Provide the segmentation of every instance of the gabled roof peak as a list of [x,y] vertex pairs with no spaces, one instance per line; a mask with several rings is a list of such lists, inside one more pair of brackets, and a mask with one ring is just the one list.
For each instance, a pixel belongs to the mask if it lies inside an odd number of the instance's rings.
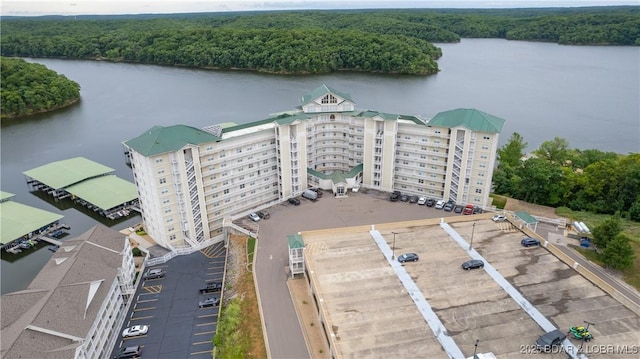
[[354,102],[350,94],[339,91],[324,84],[305,95],[301,99],[301,104],[304,105],[325,95],[330,94],[336,95],[341,98],[350,102]]

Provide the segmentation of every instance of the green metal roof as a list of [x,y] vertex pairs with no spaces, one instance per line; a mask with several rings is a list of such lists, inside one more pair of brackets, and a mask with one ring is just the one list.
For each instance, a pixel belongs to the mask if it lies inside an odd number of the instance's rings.
[[0,243],[5,244],[17,239],[25,235],[59,220],[64,216],[11,201],[0,202],[0,224],[2,229],[0,232]]
[[500,133],[504,127],[505,120],[481,111],[473,109],[455,109],[439,113],[427,123],[427,125],[451,128],[455,127],[462,126],[474,131],[492,133]]
[[514,215],[523,221],[527,224],[532,224],[540,222],[532,216],[527,213],[528,212],[522,211],[517,211],[513,213],[516,214]]
[[334,172],[328,175],[313,169],[307,168],[308,174],[315,176],[322,179],[331,179],[334,184],[344,182],[346,182],[346,178],[350,178],[354,177],[363,170],[363,164],[359,164],[347,172],[334,171]]
[[193,145],[197,145],[205,143],[219,141],[219,138],[206,131],[189,126],[183,125],[168,126],[170,127],[155,126],[143,134],[137,137],[124,142],[125,145],[133,149],[143,155],[148,157],[178,150],[189,144]]
[[304,105],[308,103],[329,93],[331,93],[351,102],[354,102],[349,94],[336,90],[323,84],[323,85],[315,89],[301,98],[301,104]]
[[305,248],[304,247],[304,243],[301,235],[288,235],[287,237],[289,249]]
[[403,115],[387,113],[370,110],[365,110],[355,115],[361,117],[370,118],[378,116],[385,120],[397,120],[399,119],[411,121],[417,124],[424,125],[426,124],[416,116]]
[[0,191],[0,202],[7,200],[12,197],[16,195],[14,194],[2,191]]
[[135,184],[120,178],[114,175],[109,175],[87,180],[69,187],[66,190],[75,196],[81,198],[102,209],[107,210],[125,203],[136,199],[138,195]]
[[54,162],[23,172],[23,174],[40,182],[54,189],[61,189],[89,178],[99,176],[113,172],[114,169],[82,157],[78,157],[70,159]]

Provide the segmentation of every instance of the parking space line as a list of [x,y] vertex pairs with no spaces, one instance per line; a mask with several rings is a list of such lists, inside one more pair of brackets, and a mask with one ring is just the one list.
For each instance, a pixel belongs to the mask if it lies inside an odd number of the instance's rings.
[[133,318],[135,317],[130,318],[130,321],[137,320],[141,320],[146,319],[153,318],[153,316],[145,316],[143,317],[137,317]]
[[193,335],[197,336],[198,335],[214,334],[216,332],[214,331],[207,331],[203,332],[195,333]]
[[217,323],[217,321],[212,322],[208,323],[196,324],[197,327],[201,326],[216,325]]
[[202,351],[198,352],[190,353],[190,355],[198,355],[208,353],[210,353],[214,350],[209,350],[207,351]]
[[156,299],[139,300],[138,299],[137,303],[143,303],[155,301],[158,301],[157,297]]
[[215,314],[209,314],[205,315],[197,316],[197,318],[215,317],[219,316],[218,315],[217,313]]
[[217,276],[221,274],[222,273],[224,272],[209,272],[204,274],[207,276]]
[[209,341],[193,342],[192,345],[212,344],[210,343],[212,343],[211,340],[207,340]]
[[139,336],[122,338],[123,342],[124,341],[140,338],[144,338],[148,336],[146,335],[139,335]]
[[153,286],[144,286],[141,288],[149,293],[151,293],[156,294],[161,292],[162,288],[162,285],[155,285]]
[[139,308],[139,309],[137,308],[133,310],[134,312],[143,311],[156,309],[156,307],[147,307],[145,308]]

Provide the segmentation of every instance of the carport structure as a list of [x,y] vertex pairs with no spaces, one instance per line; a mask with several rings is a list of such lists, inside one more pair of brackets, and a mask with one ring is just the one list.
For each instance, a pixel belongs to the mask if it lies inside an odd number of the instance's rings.
[[517,211],[515,212],[514,213],[514,217],[517,223],[519,228],[522,228],[523,223],[526,227],[536,233],[537,225],[539,222],[536,218],[524,211]]

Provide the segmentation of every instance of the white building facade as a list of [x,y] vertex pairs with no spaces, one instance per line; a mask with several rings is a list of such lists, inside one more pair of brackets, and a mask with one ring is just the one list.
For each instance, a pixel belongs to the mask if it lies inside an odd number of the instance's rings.
[[352,188],[362,187],[385,191],[399,190],[404,193],[471,204],[481,207],[489,206],[489,195],[499,136],[505,120],[474,109],[458,109],[440,113],[428,121],[417,117],[357,109],[350,95],[323,85],[301,98],[301,105],[298,109],[273,115],[267,119],[241,125],[225,124],[199,129],[182,125],[166,127],[156,126],[145,133],[124,143],[133,171],[146,231],[161,245],[167,248],[196,244],[209,239],[221,237],[223,218],[234,218],[281,202],[299,194],[311,186],[330,190],[337,196],[343,196]]

